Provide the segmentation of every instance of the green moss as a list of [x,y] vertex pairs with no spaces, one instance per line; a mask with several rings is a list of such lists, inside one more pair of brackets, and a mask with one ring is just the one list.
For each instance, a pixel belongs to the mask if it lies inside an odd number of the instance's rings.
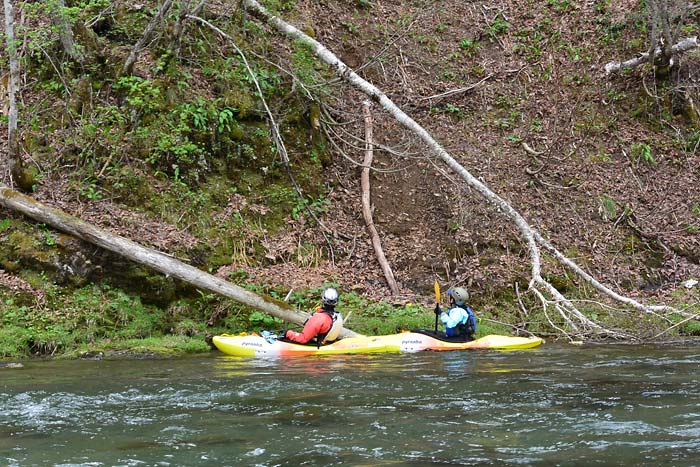
[[174,356],[188,354],[204,353],[211,351],[211,347],[202,339],[185,336],[175,336],[169,335],[160,337],[151,337],[143,339],[116,340],[110,339],[101,339],[89,344],[83,344],[62,355],[62,358],[93,358],[97,356],[107,358],[132,358],[142,356]]
[[242,120],[257,119],[260,112],[258,105],[258,101],[254,96],[251,91],[237,87],[234,89],[227,89],[230,88],[226,83],[222,83],[219,85],[223,88],[227,88],[222,97],[223,104],[229,107],[237,109],[238,120]]
[[27,330],[23,327],[15,325],[5,325],[0,328],[0,358],[12,358],[21,357],[26,355],[27,342],[29,339]]
[[9,234],[8,240],[10,246],[18,255],[28,254],[36,252],[39,246],[39,242],[35,236],[23,230],[15,230]]

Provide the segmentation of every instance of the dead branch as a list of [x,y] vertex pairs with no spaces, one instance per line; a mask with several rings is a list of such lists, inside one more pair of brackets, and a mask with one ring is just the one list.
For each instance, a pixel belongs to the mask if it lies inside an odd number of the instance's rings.
[[[364,150],[365,140],[357,136],[342,127],[348,123],[337,123],[323,105],[322,112],[325,118],[321,120],[322,126],[327,137],[334,143],[337,138],[353,150]],[[424,154],[420,152],[409,153],[408,149],[402,150],[374,142],[373,146],[374,150],[380,150],[402,159],[424,159]],[[352,163],[358,166],[362,166],[362,163],[356,161],[340,150],[342,155]],[[384,172],[390,172],[394,170],[379,169],[375,167],[374,170]],[[337,127],[342,134],[341,136],[334,127]],[[339,150],[338,144],[333,145]],[[406,147],[410,144],[406,142]],[[348,137],[344,139],[343,135]]]
[[419,101],[435,99],[438,99],[470,91],[492,77],[493,77],[493,73],[488,75],[479,81],[469,86],[451,90],[440,94],[432,95],[434,96],[424,97],[417,100]]
[[521,145],[526,152],[534,156],[537,156],[543,154],[543,151],[536,151],[529,146],[526,142],[522,142]]
[[681,314],[685,314],[680,310],[664,305],[645,305],[631,298],[620,295],[607,287],[601,283],[584,271],[570,259],[565,256],[539,234],[535,234],[538,242],[548,251],[562,264],[567,267],[603,294],[610,297],[619,302],[627,305],[642,312],[658,316],[658,312],[666,311]]
[[689,316],[683,320],[678,322],[659,333],[653,336],[652,339],[655,339],[669,332],[673,329],[678,327],[688,322],[689,321],[700,318],[700,314],[694,314],[690,316]]
[[[418,136],[447,166],[464,180],[466,184],[480,195],[517,228],[530,256],[531,278],[528,289],[540,299],[545,315],[553,327],[568,336],[575,335],[583,336],[593,334],[610,336],[620,338],[631,338],[628,335],[605,328],[588,318],[579,310],[551,284],[541,276],[541,257],[540,246],[544,246],[558,260],[596,286],[597,290],[604,293],[609,297],[650,313],[661,310],[677,313],[679,311],[671,307],[649,307],[616,293],[605,287],[582,270],[571,260],[562,255],[537,233],[529,223],[506,201],[495,193],[483,182],[475,177],[452,157],[428,132],[395,104],[379,89],[359,76],[334,54],[320,43],[278,17],[272,15],[255,0],[243,0],[243,4],[252,15],[275,29],[280,33],[304,44],[320,59],[332,68],[342,80],[371,98],[388,112],[404,127]],[[551,306],[560,315],[568,330],[559,327],[551,320],[547,311]]]
[[[653,55],[657,55],[662,53],[662,49],[660,46],[655,48],[653,54],[646,52],[639,54],[638,56],[623,62],[610,62],[604,66],[607,75],[620,72],[621,70],[634,68],[644,63],[647,63],[651,58],[653,61]],[[672,55],[677,55],[698,47],[698,41],[696,36],[684,39],[672,46],[671,51]]]
[[503,326],[512,328],[517,334],[523,333],[524,334],[535,337],[535,334],[529,331],[522,326],[492,319],[488,318],[480,318],[480,320],[497,324]]
[[205,7],[206,0],[201,0],[190,12],[191,0],[186,0],[180,4],[180,11],[177,19],[173,27],[172,39],[169,47],[175,57],[179,57],[182,39],[186,29],[187,23],[187,15],[198,15],[200,11]]
[[365,124],[366,146],[363,168],[361,174],[361,186],[362,194],[361,198],[363,217],[368,230],[377,259],[384,274],[390,289],[394,295],[398,295],[399,291],[393,272],[384,254],[378,232],[374,224],[371,210],[370,191],[370,179],[369,174],[373,158],[373,144],[371,106],[370,101],[363,101],[363,111],[365,118]]
[[527,308],[525,306],[522,300],[522,296],[519,290],[519,287],[518,282],[515,282],[514,287],[516,295],[519,305],[521,311],[524,317],[525,317],[529,316],[529,312]]
[[122,74],[127,75],[131,74],[139,53],[144,49],[146,44],[150,39],[158,23],[162,21],[172,5],[173,0],[166,0],[160,8],[157,14],[152,19],[147,26],[138,42],[134,46],[122,69]]

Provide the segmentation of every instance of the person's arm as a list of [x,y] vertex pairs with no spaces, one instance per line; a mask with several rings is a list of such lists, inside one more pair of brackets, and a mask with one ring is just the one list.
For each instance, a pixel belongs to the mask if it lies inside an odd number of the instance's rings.
[[448,328],[454,328],[458,323],[459,325],[459,320],[454,317],[453,309],[452,309],[447,312],[443,312],[441,315],[441,319],[444,325]]
[[302,343],[306,343],[320,333],[321,333],[324,326],[330,318],[326,313],[314,313],[306,323],[301,333],[290,330],[286,332],[286,338],[295,342]]
[[469,331],[472,335],[476,333],[476,317],[473,311],[471,308],[467,308],[467,327]]

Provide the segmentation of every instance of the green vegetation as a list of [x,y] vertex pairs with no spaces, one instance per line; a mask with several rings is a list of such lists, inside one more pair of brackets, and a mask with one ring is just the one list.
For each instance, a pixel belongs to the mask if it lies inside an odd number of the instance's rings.
[[547,6],[553,7],[554,10],[558,12],[564,12],[568,11],[571,7],[571,2],[568,0],[547,0],[546,3]]
[[[280,331],[286,327],[283,321],[212,294],[199,293],[171,304],[165,309],[145,303],[138,297],[127,295],[124,291],[105,285],[90,284],[66,294],[57,287],[50,287],[36,306],[32,304],[38,300],[28,292],[10,293],[0,289],[0,358],[20,358],[32,355],[49,355],[55,357],[72,357],[100,352],[157,353],[194,353],[211,351],[206,339],[214,334],[272,330]],[[350,317],[348,325],[358,332],[369,334],[387,334],[418,327],[432,327],[434,322],[433,312],[415,304],[396,306],[384,302],[374,303],[351,291],[342,295],[338,310]],[[323,288],[316,288],[293,293],[287,301],[299,310],[312,311],[321,304],[317,302]],[[286,291],[250,284],[250,290],[281,300],[285,297]]]
[[599,206],[598,210],[602,218],[607,221],[616,219],[618,215],[618,208],[616,203],[614,199],[607,195],[601,195],[599,199]]
[[490,22],[488,27],[485,32],[486,34],[492,41],[496,39],[497,36],[503,34],[508,31],[511,25],[505,18],[504,14],[499,11],[495,18]]
[[459,42],[459,46],[460,50],[464,52],[468,56],[474,56],[481,48],[478,42],[474,40],[469,38],[465,38]]
[[634,161],[638,164],[640,161],[653,166],[657,165],[656,161],[652,155],[651,147],[647,144],[643,143],[638,143],[632,145],[630,149],[630,155]]

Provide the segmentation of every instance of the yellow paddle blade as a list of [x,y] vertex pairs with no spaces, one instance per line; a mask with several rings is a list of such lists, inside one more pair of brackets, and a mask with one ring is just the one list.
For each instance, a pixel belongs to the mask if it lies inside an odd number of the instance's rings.
[[434,285],[434,287],[436,302],[440,303],[440,288],[439,284],[437,280],[435,280]]

